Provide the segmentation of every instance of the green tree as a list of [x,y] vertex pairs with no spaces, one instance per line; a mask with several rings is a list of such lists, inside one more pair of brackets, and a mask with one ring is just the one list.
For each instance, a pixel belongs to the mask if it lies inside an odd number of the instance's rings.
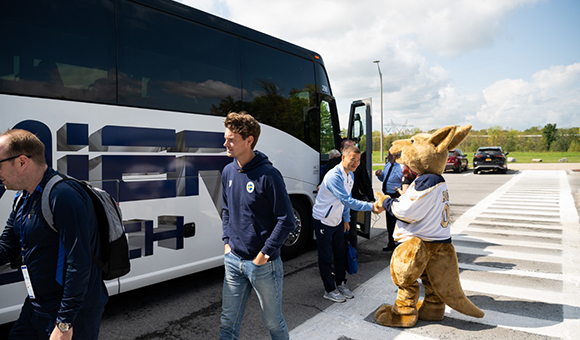
[[577,128],[569,128],[565,129],[558,129],[553,143],[552,150],[555,151],[564,152],[568,151],[573,141],[577,139]]
[[546,151],[550,151],[550,148],[555,139],[557,130],[556,125],[556,123],[553,124],[549,123],[542,128],[542,133],[544,144],[546,148]]
[[576,140],[574,140],[571,144],[568,150],[566,151],[571,152],[580,152],[580,141]]
[[488,129],[488,136],[489,144],[493,146],[503,146],[506,139],[506,135],[505,130],[504,130],[499,126],[493,126]]
[[381,140],[380,132],[376,130],[374,131],[372,131],[372,142],[373,140],[372,149],[374,151],[380,151],[380,138]]
[[518,146],[518,131],[514,129],[511,129],[506,135],[506,140],[505,138],[504,146],[505,150],[509,152],[512,151],[520,151]]

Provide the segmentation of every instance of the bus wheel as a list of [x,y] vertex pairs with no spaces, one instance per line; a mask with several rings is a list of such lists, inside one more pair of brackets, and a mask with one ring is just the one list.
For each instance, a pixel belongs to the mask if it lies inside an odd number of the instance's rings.
[[295,257],[300,254],[307,244],[309,239],[311,239],[311,229],[310,225],[311,217],[305,204],[300,199],[291,198],[295,222],[295,229],[290,233],[283,246],[281,252],[283,259],[290,259]]

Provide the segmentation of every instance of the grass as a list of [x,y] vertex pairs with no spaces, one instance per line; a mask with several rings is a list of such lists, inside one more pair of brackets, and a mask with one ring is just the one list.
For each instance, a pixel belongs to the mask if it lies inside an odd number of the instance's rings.
[[[518,163],[532,163],[532,159],[542,159],[542,163],[557,163],[562,158],[567,158],[569,163],[580,163],[580,152],[510,152],[508,157],[512,157],[516,159]],[[373,164],[384,164],[384,160],[381,159],[380,151],[373,151]],[[468,158],[470,166],[471,166],[473,158],[473,153],[467,153]],[[374,165],[373,170],[381,169],[385,166],[380,166]],[[387,152],[388,151],[384,150],[384,154],[386,158]]]
[[508,157],[512,157],[516,159],[518,163],[531,163],[533,159],[542,159],[542,163],[558,163],[559,160],[566,157],[569,163],[580,163],[580,152],[510,152]]

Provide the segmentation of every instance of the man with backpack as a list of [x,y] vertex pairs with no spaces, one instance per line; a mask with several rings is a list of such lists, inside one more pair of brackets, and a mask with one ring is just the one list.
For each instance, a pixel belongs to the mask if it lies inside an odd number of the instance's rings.
[[15,206],[8,219],[0,240],[0,265],[19,259],[23,260],[21,268],[28,294],[18,319],[10,332],[10,339],[97,339],[102,315],[108,296],[106,288],[102,280],[102,271],[93,260],[93,256],[100,257],[101,250],[97,218],[91,197],[80,184],[72,180],[63,181],[52,188],[49,196],[55,231],[48,224],[42,213],[42,191],[51,177],[59,175],[57,171],[47,166],[44,156],[44,144],[32,133],[22,130],[9,130],[0,135],[0,179],[7,190],[16,190]]

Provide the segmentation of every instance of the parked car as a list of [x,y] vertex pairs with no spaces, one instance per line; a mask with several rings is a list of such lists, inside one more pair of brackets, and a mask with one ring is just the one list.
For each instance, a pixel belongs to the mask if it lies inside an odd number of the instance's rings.
[[449,150],[447,162],[445,170],[453,169],[455,172],[459,173],[463,171],[468,169],[468,159],[466,155],[459,149]]
[[507,173],[508,168],[507,163],[507,157],[506,157],[509,153],[504,153],[503,149],[497,145],[493,147],[480,147],[474,155],[473,164],[473,173],[476,174],[482,171],[496,171],[504,174]]

